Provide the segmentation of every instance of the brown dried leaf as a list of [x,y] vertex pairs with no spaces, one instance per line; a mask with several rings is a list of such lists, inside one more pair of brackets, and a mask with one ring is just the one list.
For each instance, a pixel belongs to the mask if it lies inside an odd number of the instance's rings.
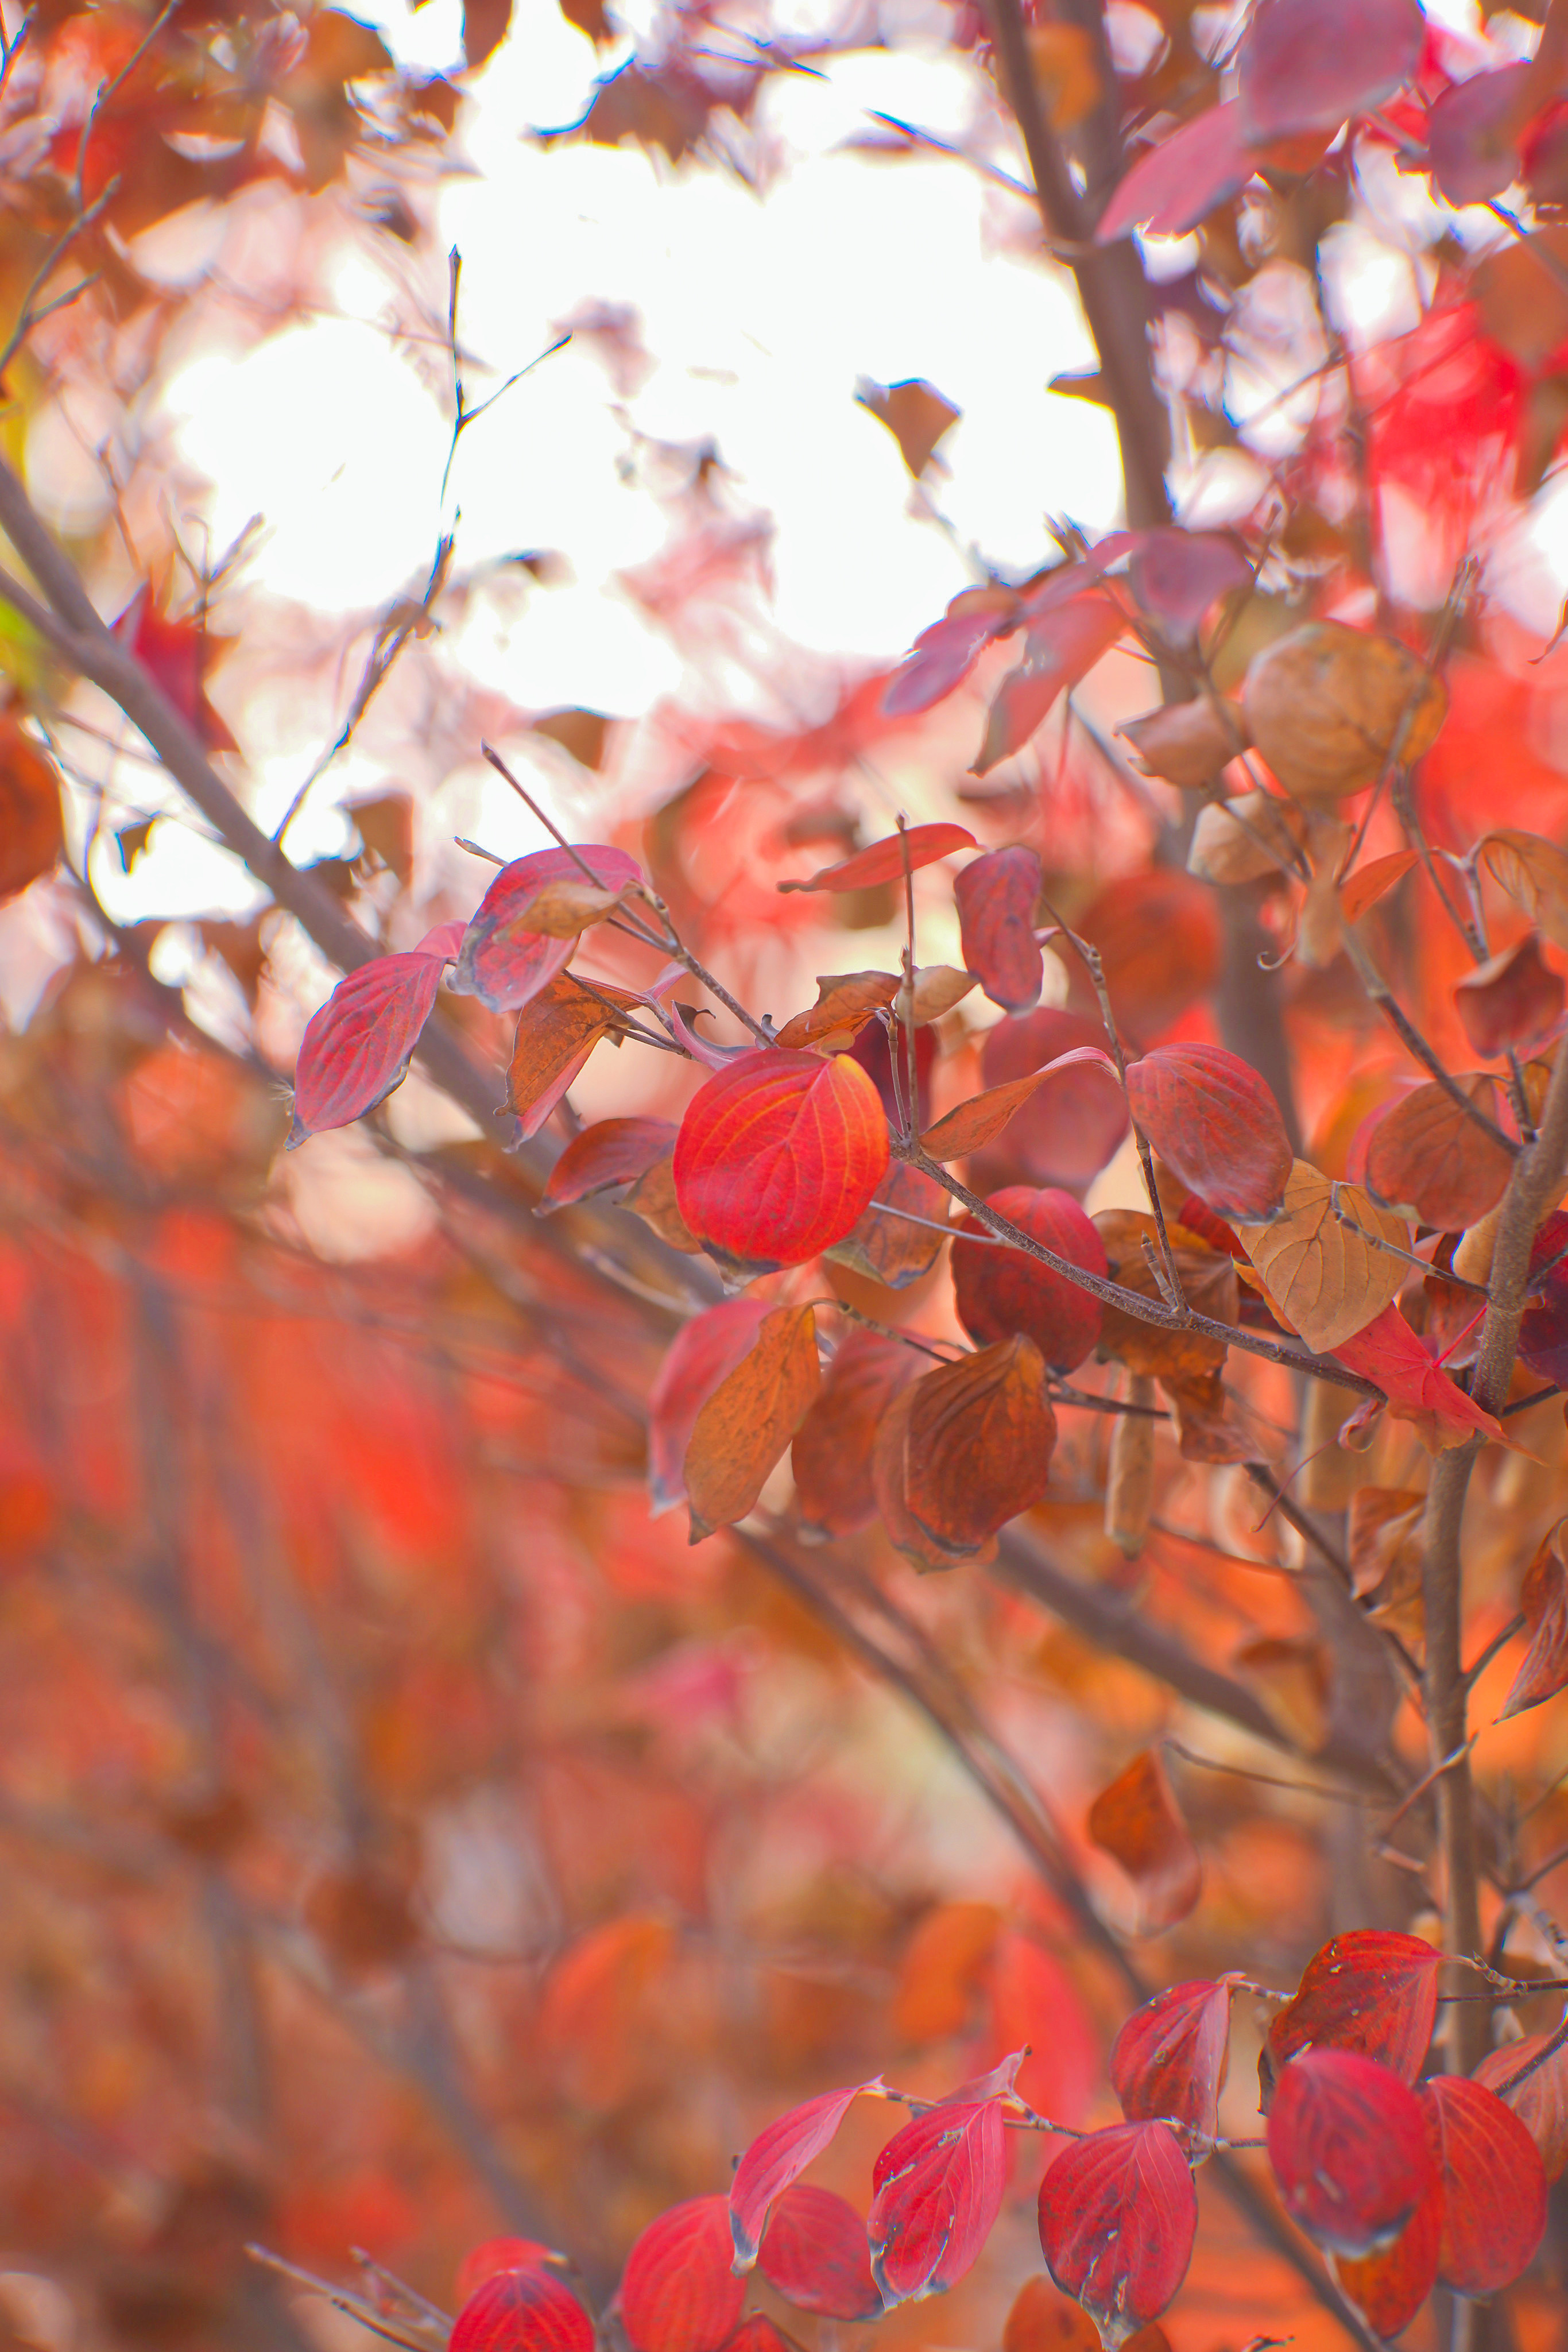
[[[1511,1155],[1469,1118],[1445,1088],[1432,1083],[1416,1087],[1378,1121],[1368,1144],[1365,1164],[1366,1187],[1377,1199],[1413,1214],[1418,1222],[1448,1233],[1472,1226],[1498,1202],[1513,1167]],[[1497,1081],[1485,1073],[1463,1075],[1456,1081],[1479,1109],[1496,1121],[1502,1097]]]
[[915,1521],[933,1541],[957,1556],[972,1556],[1011,1518],[1042,1498],[1057,1428],[1045,1389],[1045,1368],[1039,1349],[1019,1334],[923,1375],[912,1387],[904,1448],[904,1500]]
[[680,1212],[674,1188],[672,1155],[666,1155],[652,1166],[623,1196],[621,1205],[636,1213],[666,1245],[685,1255],[700,1255],[704,1245],[692,1234]]
[[621,1028],[613,1000],[629,1008],[636,1002],[629,993],[596,982],[597,995],[567,972],[555,974],[519,1013],[507,1083],[507,1108],[520,1116],[532,1112],[572,1075],[599,1040]]
[[1323,1652],[1316,1643],[1260,1635],[1243,1643],[1233,1655],[1233,1666],[1255,1689],[1283,1730],[1309,1754],[1318,1752],[1327,1737],[1329,1687]]
[[[1166,1380],[1207,1377],[1224,1363],[1226,1349],[1219,1341],[1196,1331],[1166,1329],[1144,1322],[1113,1305],[1105,1306],[1098,1353],[1120,1360],[1132,1372]],[[1234,1264],[1228,1255],[1212,1248],[1197,1234],[1167,1219],[1167,1235],[1185,1297],[1194,1310],[1219,1322],[1235,1323],[1239,1314],[1239,1288]],[[1101,1235],[1112,1281],[1144,1297],[1157,1300],[1161,1294],[1143,1244],[1158,1254],[1157,1231],[1153,1215],[1114,1209],[1099,1213],[1092,1221]]]
[[907,1437],[915,1394],[913,1383],[896,1395],[883,1415],[873,1447],[872,1472],[878,1510],[891,1542],[911,1563],[923,1571],[949,1570],[967,1556],[982,1563],[995,1554],[994,1542],[970,1556],[936,1542],[913,1517],[906,1499]]
[[1319,621],[1296,628],[1254,657],[1242,688],[1242,704],[1255,743],[1282,785],[1302,802],[1333,801],[1373,783],[1391,754],[1407,765],[1431,747],[1447,712],[1447,690],[1396,638],[1333,621]]
[[1422,1558],[1420,1530],[1427,1497],[1417,1490],[1368,1486],[1357,1489],[1349,1506],[1348,1547],[1354,1598],[1365,1601],[1392,1581],[1405,1591],[1413,1573],[1418,1580]]
[[1186,1916],[1197,1905],[1201,1889],[1201,1866],[1197,1851],[1177,1806],[1158,1749],[1145,1750],[1093,1800],[1087,1819],[1089,1839],[1118,1863],[1132,1881],[1139,1897],[1141,1934],[1157,1935]]
[[814,1047],[826,1052],[846,1051],[863,1025],[879,1008],[891,1005],[900,985],[898,975],[874,971],[817,977],[818,1003],[789,1020],[778,1034],[777,1044],[786,1049]]
[[1188,854],[1187,871],[1197,877],[1217,884],[1237,884],[1258,879],[1289,866],[1307,843],[1307,824],[1294,804],[1259,790],[1205,806],[1198,814]]
[[1562,1548],[1568,1520],[1560,1520],[1540,1546],[1523,1580],[1520,1602],[1531,1640],[1500,1719],[1504,1720],[1538,1705],[1568,1686],[1568,1576]]
[[1506,828],[1489,834],[1479,845],[1478,858],[1500,888],[1524,909],[1540,930],[1558,947],[1568,949],[1568,855],[1552,842],[1522,831]]
[[691,1541],[697,1542],[720,1526],[732,1524],[751,1511],[763,1486],[818,1395],[821,1379],[813,1308],[806,1306],[776,1308],[764,1318],[751,1350],[708,1397],[697,1417],[685,1459],[685,1477],[691,1515]]
[[917,478],[928,465],[939,442],[957,421],[962,412],[922,379],[914,379],[884,386],[862,381],[855,398],[894,436],[909,473]]
[[853,1329],[841,1340],[817,1396],[794,1436],[792,1464],[800,1533],[806,1538],[832,1539],[856,1531],[874,1519],[878,1507],[872,1462],[878,1431],[889,1405],[918,1375],[923,1359],[907,1344],[864,1329]]
[[850,1234],[823,1255],[868,1278],[896,1290],[906,1288],[928,1271],[944,1245],[944,1234],[932,1226],[946,1224],[950,1197],[933,1177],[907,1162],[894,1160],[872,1202]]
[[1239,1223],[1235,1229],[1275,1311],[1315,1353],[1326,1353],[1365,1328],[1396,1297],[1408,1270],[1407,1259],[1376,1244],[1383,1239],[1408,1252],[1412,1234],[1404,1220],[1377,1207],[1358,1185],[1335,1186],[1309,1163],[1298,1159],[1291,1171],[1280,1216],[1271,1223]]
[[1511,1049],[1526,1052],[1544,1042],[1562,1017],[1565,997],[1564,981],[1542,962],[1538,938],[1532,932],[1459,980],[1453,992],[1455,1007],[1472,1049],[1486,1059],[1495,1057]]
[[1032,1073],[991,1088],[954,1108],[920,1138],[922,1147],[932,1158],[945,1162],[969,1156],[997,1137],[1045,1080],[1057,1071],[1077,1064],[1099,1063],[1114,1077],[1115,1068],[1110,1055],[1093,1045],[1071,1048]]
[[[1116,731],[1131,741],[1144,772],[1192,790],[1209,784],[1249,740],[1239,705],[1228,701],[1222,711],[1206,696],[1184,702],[1168,704],[1122,725]],[[1189,871],[1218,879],[1189,856]],[[1198,830],[1211,812],[1207,809],[1199,814]]]

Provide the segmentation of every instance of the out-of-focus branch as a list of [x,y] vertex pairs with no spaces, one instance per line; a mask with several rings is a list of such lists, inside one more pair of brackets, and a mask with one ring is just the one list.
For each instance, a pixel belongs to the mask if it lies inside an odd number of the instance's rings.
[[[1463,1957],[1481,1949],[1474,1792],[1468,1751],[1468,1685],[1463,1659],[1462,1522],[1479,1441],[1441,1454],[1434,1467],[1426,1517],[1423,1587],[1426,1635],[1425,1695],[1433,1758],[1455,1759],[1437,1780],[1438,1831],[1443,1859],[1445,1941],[1449,1950]],[[1472,1393],[1478,1404],[1495,1414],[1507,1398],[1527,1296],[1531,1248],[1536,1228],[1560,1195],[1568,1168],[1568,1054],[1563,1054],[1552,1072],[1536,1139],[1518,1158],[1504,1200],[1489,1282],[1491,1302],[1485,1318]],[[1485,2016],[1479,2010],[1456,2003],[1450,2021],[1452,2065],[1469,2074],[1484,2050]]]

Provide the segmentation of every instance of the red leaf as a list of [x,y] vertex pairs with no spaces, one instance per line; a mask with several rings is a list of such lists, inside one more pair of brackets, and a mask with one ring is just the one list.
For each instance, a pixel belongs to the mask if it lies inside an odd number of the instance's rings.
[[1256,164],[1242,135],[1240,101],[1231,99],[1199,114],[1139,156],[1114,190],[1096,229],[1096,242],[1112,243],[1141,226],[1161,235],[1184,235],[1251,178]]
[[1061,694],[1079,682],[1122,633],[1125,624],[1121,609],[1105,595],[1092,589],[1071,597],[1029,625],[1024,661],[1000,682],[990,710],[984,741],[971,772],[979,777],[1021,748],[1040,726]]
[[1333,2269],[1340,2285],[1376,2334],[1386,2341],[1401,2333],[1426,2300],[1437,2280],[1438,2255],[1442,2239],[1445,2200],[1441,2180],[1436,2180],[1394,2242],[1358,2258],[1336,2257]]
[[632,1181],[672,1152],[677,1129],[672,1122],[654,1118],[629,1118],[600,1121],[574,1137],[555,1164],[536,1212],[542,1214],[614,1187]]
[[[873,2273],[886,2307],[928,2296],[949,2287],[970,2268],[979,2254],[1000,2210],[1008,2168],[1001,2087],[976,2100],[954,2099],[911,2119],[882,2149],[873,2167],[873,2198],[868,2223]],[[1019,2062],[1016,2057],[997,2071],[1010,2084]]]
[[1353,2051],[1380,2062],[1407,2083],[1415,2083],[1425,2061],[1434,2028],[1440,1954],[1422,1937],[1392,1932],[1364,1929],[1337,1936],[1318,1950],[1304,1971],[1296,1996],[1274,2016],[1267,2038],[1268,2057],[1277,2068],[1306,2048],[1327,2045]]
[[1541,2154],[1549,2180],[1556,2180],[1568,2167],[1568,2049],[1556,2031],[1525,2037],[1522,2041],[1488,2053],[1476,2071],[1476,2079],[1495,2092],[1526,2126]]
[[1400,2076],[1354,2049],[1315,2047],[1291,2060],[1279,2075],[1268,2124],[1268,2152],[1287,2210],[1305,2232],[1337,2252],[1357,2257],[1395,2238],[1431,2188],[1437,2174],[1420,2105]]
[[752,1349],[769,1304],[765,1299],[736,1298],[719,1303],[690,1319],[670,1345],[649,1396],[649,1479],[653,1512],[657,1515],[671,1508],[685,1497],[684,1462],[696,1420],[706,1401]]
[[1168,1026],[1212,988],[1219,975],[1222,940],[1212,889],[1186,873],[1157,867],[1124,874],[1106,885],[1079,917],[1075,929],[1099,950],[1111,1003],[1125,1035],[1141,1042]]
[[507,2235],[481,2242],[469,2251],[459,2266],[455,2278],[455,2294],[459,2308],[465,2305],[477,2289],[497,2272],[538,2267],[553,2251],[541,2242]]
[[1158,1750],[1145,1750],[1096,1797],[1089,1811],[1087,1825],[1090,1840],[1114,1858],[1133,1882],[1139,1897],[1142,1933],[1154,1935],[1176,1923],[1193,1910],[1201,1891],[1201,1866],[1198,1853],[1176,1805]]
[[833,2319],[854,2321],[879,2316],[883,2307],[880,2292],[873,2277],[865,2223],[843,2198],[825,2189],[799,2183],[787,2189],[776,2201],[762,2238],[758,2266],[772,2286],[797,2308]]
[[943,619],[919,634],[910,655],[891,678],[883,695],[883,709],[888,717],[909,717],[924,711],[955,689],[969,673],[988,644],[1017,627],[1021,609],[1017,592],[999,586],[964,591],[951,602]]
[[1252,584],[1252,569],[1239,542],[1228,532],[1195,532],[1177,528],[1157,528],[1143,533],[1129,563],[1129,583],[1138,605],[1176,642],[1192,643],[1205,616],[1222,594]]
[[467,926],[460,920],[451,920],[436,925],[417,942],[416,952],[438,957],[444,962],[455,961]]
[[1455,1007],[1472,1049],[1483,1058],[1494,1058],[1511,1049],[1526,1052],[1542,1043],[1561,1021],[1567,992],[1562,976],[1549,968],[1542,959],[1538,939],[1532,932],[1461,979],[1452,992]]
[[635,2352],[718,2352],[739,2319],[745,2295],[745,2280],[734,2275],[727,2201],[717,2194],[686,2200],[661,2214],[639,2237],[627,2257],[617,2300],[623,2326]]
[[1166,2310],[1181,2285],[1190,2260],[1197,2221],[1197,2199],[1187,2161],[1174,2134],[1162,2123],[1153,2120],[1108,2127],[1072,2143],[1049,2166],[1040,2190],[1039,2223],[1041,2246],[1053,2280],[1088,2311],[1106,2345],[1116,2347]]
[[234,751],[238,748],[231,732],[206,696],[204,679],[213,653],[222,651],[231,640],[211,637],[198,618],[171,619],[155,602],[150,587],[145,583],[114,625],[114,634],[151,676],[186,724],[209,751]]
[[[1047,1364],[1061,1374],[1071,1371],[1091,1353],[1101,1333],[1102,1309],[1098,1298],[1017,1249],[959,1240],[952,1245],[951,1261],[957,1316],[972,1339],[983,1347],[1021,1332],[1034,1340]],[[988,1195],[987,1204],[1040,1244],[1085,1271],[1105,1277],[1108,1264],[1099,1233],[1078,1202],[1065,1192],[1017,1186]],[[971,1213],[960,1230],[978,1234],[986,1230]]]
[[805,1263],[850,1233],[875,1192],[890,1160],[887,1122],[875,1087],[852,1057],[762,1048],[706,1080],[686,1108],[674,1152],[674,1173],[678,1205],[690,1231],[716,1258],[753,1274]]
[[1035,937],[1035,914],[1042,881],[1040,857],[1032,848],[1015,846],[981,856],[958,873],[955,884],[965,968],[978,978],[987,996],[1008,1012],[1020,1013],[1033,1006],[1040,996],[1043,972],[1042,950]]
[[1176,2120],[1207,2140],[1217,2137],[1218,2096],[1227,2072],[1230,1982],[1224,1979],[1182,1982],[1155,1996],[1125,2021],[1112,2048],[1109,2074],[1128,2120]]
[[1543,1702],[1568,1686],[1568,1575],[1560,1548],[1565,1523],[1560,1520],[1542,1540],[1524,1577],[1520,1601],[1531,1641],[1500,1718],[1504,1720]]
[[1548,2188],[1543,2160],[1526,2126],[1492,2089],[1465,2077],[1439,2075],[1424,2082],[1418,2093],[1437,2149],[1447,2200],[1437,2273],[1456,2294],[1484,2297],[1511,2284],[1531,2263],[1545,2231]]
[[542,892],[552,885],[584,883],[580,857],[606,889],[615,891],[642,878],[637,863],[619,849],[591,845],[573,852],[559,846],[512,861],[497,874],[465,932],[453,982],[455,992],[476,995],[490,1010],[498,1012],[521,1008],[570,961],[576,940],[524,928]]
[[776,886],[780,892],[827,890],[836,892],[861,890],[903,878],[906,869],[912,872],[962,849],[977,847],[973,835],[955,823],[921,824],[869,845],[843,862],[822,869],[807,880],[783,882]]
[[294,1149],[311,1134],[347,1126],[371,1110],[401,1084],[407,1072],[421,1033],[434,1007],[444,967],[440,957],[415,951],[373,959],[345,977],[307,1024],[295,1076],[294,1117],[287,1148]]
[[1063,1962],[1024,1932],[1008,1928],[998,1938],[987,1971],[992,2047],[1007,2052],[1027,2045],[1030,2053],[1019,2071],[1016,2085],[1019,2095],[1039,2112],[1073,2126],[1086,2114],[1100,2082],[1101,2043],[1073,1977]]
[[[1013,1118],[1004,1147],[1022,1175],[1037,1184],[1080,1187],[1094,1176],[1112,1157],[1127,1129],[1127,1105],[1113,1070],[1088,1065],[1059,1076]],[[982,1049],[982,1075],[988,1089],[1024,1076],[1078,1047],[1093,1045],[1104,1053],[1108,1041],[1100,1024],[1064,1011],[1045,1009],[1001,1021],[987,1034]]]
[[1419,63],[1425,27],[1416,0],[1260,0],[1239,47],[1239,100],[1247,134],[1253,141],[1272,141],[1301,131],[1334,131],[1352,115],[1380,104],[1410,79]]
[[1385,1394],[1391,1417],[1411,1423],[1427,1451],[1436,1453],[1466,1442],[1478,1432],[1495,1440],[1503,1434],[1500,1424],[1460,1390],[1430,1355],[1394,1303],[1390,1303],[1367,1326],[1331,1351],[1349,1369],[1374,1381]]
[[1432,106],[1427,123],[1428,157],[1434,179],[1448,202],[1458,207],[1501,196],[1520,173],[1520,138],[1529,104],[1532,64],[1523,61],[1475,74],[1441,92]]
[[771,2208],[819,2154],[830,2145],[854,2099],[862,2094],[882,2091],[881,2077],[819,2095],[771,2123],[749,2146],[738,2162],[729,2194],[728,2204],[736,2265],[743,2272],[754,2265]]
[[588,2313],[559,2275],[535,2263],[497,2271],[480,2284],[460,2309],[451,2332],[448,2352],[593,2352],[596,2334]]
[[1223,1217],[1265,1218],[1280,1206],[1294,1158],[1274,1097],[1266,1082],[1237,1055],[1219,1046],[1199,1044],[1178,1044],[1156,1048],[1126,1067],[1126,1093],[1133,1118],[1160,1157],[1192,1192]]

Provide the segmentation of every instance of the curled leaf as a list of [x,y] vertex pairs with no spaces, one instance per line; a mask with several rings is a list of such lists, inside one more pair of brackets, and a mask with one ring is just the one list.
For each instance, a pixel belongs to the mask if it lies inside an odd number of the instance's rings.
[[1524,1576],[1520,1604],[1529,1636],[1529,1645],[1500,1718],[1503,1721],[1552,1697],[1568,1685],[1568,1570],[1564,1566],[1562,1543],[1568,1521],[1560,1520],[1541,1543]]
[[961,870],[955,884],[965,964],[994,1003],[1013,1013],[1027,1011],[1038,1002],[1042,983],[1043,958],[1035,932],[1036,910],[1043,881],[1039,853],[1027,847],[1016,846],[984,855]]
[[[637,863],[620,849],[591,845],[575,852],[553,847],[514,861],[497,872],[465,934],[452,983],[455,992],[476,995],[492,1012],[522,1008],[569,961],[577,932],[609,911],[642,877]],[[581,920],[574,920],[579,899],[586,891],[602,905],[581,908]],[[568,924],[565,929],[549,928],[558,921]]]
[[827,1052],[845,1051],[856,1034],[879,1008],[890,1005],[901,984],[896,974],[870,971],[862,972],[818,976],[818,1003],[789,1020],[778,1033],[777,1044],[786,1051],[813,1046]]
[[1049,1087],[1025,1102],[1010,1121],[1002,1150],[1013,1166],[1008,1171],[1037,1184],[1082,1188],[1109,1161],[1128,1129],[1127,1107],[1113,1066],[1109,1066],[1108,1039],[1101,1024],[1064,1011],[1043,1008],[1000,1021],[985,1035],[981,1056],[982,1076],[988,1090],[1031,1076],[1073,1049],[1093,1045],[1105,1058],[1098,1063],[1087,1055],[1076,1066],[1064,1065]]
[[1407,766],[1431,746],[1447,714],[1446,690],[1396,639],[1333,621],[1309,623],[1266,646],[1249,666],[1241,702],[1255,743],[1283,787],[1305,803],[1338,800],[1374,782],[1390,757]]
[[803,881],[785,881],[777,886],[781,892],[810,890],[855,891],[902,879],[906,870],[911,872],[961,850],[977,846],[973,835],[956,824],[942,823],[915,826],[874,844]]
[[[1247,744],[1246,731],[1239,706],[1228,704],[1222,710],[1207,696],[1184,702],[1168,704],[1123,724],[1117,731],[1130,741],[1144,772],[1196,791],[1209,785]],[[1188,870],[1212,879],[1244,877],[1211,874],[1203,861],[1220,828],[1227,825],[1242,839],[1241,828],[1224,816],[1227,804],[1221,801],[1200,812],[1188,860]],[[1209,819],[1207,842],[1200,849],[1197,837]],[[1260,870],[1272,870],[1267,862]]]
[[595,1045],[603,1037],[622,1032],[618,1005],[629,1007],[636,1001],[626,992],[597,983],[591,991],[568,972],[558,972],[535,992],[519,1014],[507,1080],[507,1107],[517,1115],[525,1139],[538,1132],[581,1070]]

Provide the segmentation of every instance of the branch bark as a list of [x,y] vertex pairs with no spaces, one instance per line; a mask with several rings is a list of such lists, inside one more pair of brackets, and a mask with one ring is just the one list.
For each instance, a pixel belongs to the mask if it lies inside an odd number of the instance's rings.
[[[1455,1759],[1436,1780],[1438,1835],[1443,1862],[1445,1943],[1450,1951],[1464,1958],[1481,1950],[1475,1794],[1468,1751],[1468,1690],[1462,1652],[1463,1602],[1462,1528],[1466,1502],[1479,1444],[1475,1440],[1440,1454],[1433,1471],[1424,1532],[1423,1591],[1426,1638],[1424,1692],[1432,1759]],[[1506,1400],[1526,1297],[1531,1246],[1537,1226],[1560,1197],[1568,1168],[1568,1051],[1563,1051],[1553,1070],[1535,1140],[1518,1158],[1502,1206],[1489,1282],[1491,1302],[1486,1316],[1472,1393],[1481,1408],[1495,1414]],[[1485,2049],[1485,2016],[1478,2005],[1457,2002],[1449,2007],[1450,2059],[1457,2071],[1469,2073]]]

